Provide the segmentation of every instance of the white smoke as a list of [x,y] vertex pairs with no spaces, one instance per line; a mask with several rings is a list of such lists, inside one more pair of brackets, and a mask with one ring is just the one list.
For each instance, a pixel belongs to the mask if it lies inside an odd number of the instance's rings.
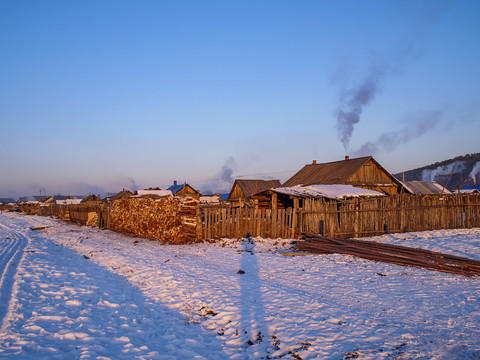
[[477,175],[478,174],[480,173],[480,162],[477,162],[473,168],[469,175],[472,179],[475,185],[476,185],[476,181]]
[[422,181],[435,181],[436,178],[440,176],[449,176],[452,172],[457,173],[463,171],[466,167],[464,161],[457,161],[447,165],[440,166],[434,169],[426,169],[422,171]]
[[204,184],[201,188],[201,193],[206,195],[221,192],[225,192],[229,190],[234,182],[233,174],[235,165],[235,161],[233,157],[228,157],[219,172],[215,176],[215,177]]
[[372,156],[379,152],[391,152],[401,145],[409,142],[423,135],[435,127],[438,123],[442,115],[440,111],[433,111],[431,112],[417,112],[419,113],[409,115],[409,122],[404,124],[403,128],[384,133],[374,141],[367,142],[357,149],[351,152],[351,155],[358,157],[365,156]]

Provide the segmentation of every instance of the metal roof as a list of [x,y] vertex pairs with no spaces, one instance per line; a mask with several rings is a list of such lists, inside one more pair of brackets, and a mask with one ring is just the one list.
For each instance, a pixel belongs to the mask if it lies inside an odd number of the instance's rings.
[[402,183],[408,190],[414,194],[442,194],[442,189],[444,194],[448,194],[452,193],[436,182],[434,181],[406,181]]

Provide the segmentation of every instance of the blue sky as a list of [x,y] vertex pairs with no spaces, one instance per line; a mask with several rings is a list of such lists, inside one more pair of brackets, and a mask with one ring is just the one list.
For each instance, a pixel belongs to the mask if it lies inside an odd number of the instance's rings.
[[[186,181],[199,189],[209,186],[226,186],[219,177],[278,178],[283,181],[315,158],[318,162],[341,160],[346,156],[373,155],[385,168],[393,173],[418,167],[460,155],[479,152],[480,115],[480,29],[478,1],[92,1],[5,1],[0,2],[0,115],[2,146],[0,161],[0,197],[48,193],[80,194],[155,186],[166,187],[175,180]],[[347,123],[339,121],[339,114],[344,114]]]

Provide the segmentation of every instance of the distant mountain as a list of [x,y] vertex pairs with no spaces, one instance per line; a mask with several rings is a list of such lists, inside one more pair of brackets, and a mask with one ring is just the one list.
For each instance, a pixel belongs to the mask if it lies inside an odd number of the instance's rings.
[[455,190],[464,186],[480,185],[480,153],[476,153],[457,157],[439,162],[419,168],[407,171],[393,175],[399,180],[412,181],[416,180],[423,181],[436,181],[444,187],[448,179],[451,173],[452,175],[446,187],[450,190]]

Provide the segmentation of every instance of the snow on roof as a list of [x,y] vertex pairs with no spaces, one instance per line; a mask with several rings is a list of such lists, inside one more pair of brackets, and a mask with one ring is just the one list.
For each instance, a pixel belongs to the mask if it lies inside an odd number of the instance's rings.
[[386,196],[384,193],[371,190],[355,187],[351,185],[339,185],[314,185],[304,186],[298,185],[290,187],[282,187],[273,189],[274,192],[289,195],[301,197],[313,197],[318,198],[322,197],[339,200],[344,198],[357,197]]
[[201,204],[217,204],[221,201],[220,200],[218,195],[204,195],[206,196],[201,196],[199,199]]
[[138,190],[137,192],[138,196],[151,195],[156,195],[160,197],[170,197],[172,196],[172,192],[168,190]]
[[71,205],[80,204],[82,200],[83,199],[63,199],[59,200],[56,200],[55,203],[59,205]]

